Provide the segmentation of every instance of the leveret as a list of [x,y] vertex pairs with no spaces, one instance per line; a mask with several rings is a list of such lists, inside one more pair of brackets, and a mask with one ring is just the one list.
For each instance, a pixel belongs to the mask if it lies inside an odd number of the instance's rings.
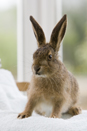
[[61,114],[66,112],[71,114],[72,115],[79,115],[77,114],[81,113],[81,108],[77,106],[78,101],[79,91],[79,87],[77,82],[73,75],[68,71],[64,65],[59,59],[58,52],[59,52],[60,44],[64,36],[66,30],[67,22],[67,17],[68,16],[64,15],[54,28],[51,35],[49,43],[46,43],[45,35],[41,27],[40,26],[32,16],[30,16],[30,20],[32,24],[33,30],[37,41],[38,47],[38,48],[33,55],[33,60],[32,69],[33,73],[29,87],[28,94],[28,101],[24,111],[18,115],[18,118],[25,118],[31,116],[34,109],[37,113],[38,113],[42,115],[49,116],[53,118],[57,118],[61,117]]

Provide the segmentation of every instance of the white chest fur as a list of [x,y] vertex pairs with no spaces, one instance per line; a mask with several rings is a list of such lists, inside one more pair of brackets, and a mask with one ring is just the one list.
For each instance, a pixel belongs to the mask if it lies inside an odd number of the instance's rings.
[[[44,99],[42,100],[44,101],[42,101],[37,105],[35,109],[37,113],[38,113],[45,116],[49,117],[51,115],[53,107],[53,104],[50,102]],[[62,108],[61,113],[66,113],[68,110],[71,104],[70,103],[70,98],[68,102],[68,99],[64,104]]]
[[42,114],[40,115],[48,116],[49,117],[52,111],[52,107],[53,109],[52,103],[51,103],[48,101],[44,99],[42,100],[44,101],[42,101],[37,105],[35,109],[37,113]]

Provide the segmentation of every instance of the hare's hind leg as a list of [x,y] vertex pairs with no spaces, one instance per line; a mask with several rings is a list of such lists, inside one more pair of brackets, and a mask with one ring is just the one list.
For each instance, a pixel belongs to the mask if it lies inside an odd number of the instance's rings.
[[68,113],[72,115],[76,115],[81,114],[82,110],[81,108],[77,106],[75,106],[71,107],[68,111]]

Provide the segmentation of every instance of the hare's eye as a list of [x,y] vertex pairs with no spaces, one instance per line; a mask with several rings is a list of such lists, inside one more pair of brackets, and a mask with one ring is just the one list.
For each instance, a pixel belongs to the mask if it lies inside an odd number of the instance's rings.
[[48,57],[49,61],[50,60],[52,59],[52,55],[50,54]]

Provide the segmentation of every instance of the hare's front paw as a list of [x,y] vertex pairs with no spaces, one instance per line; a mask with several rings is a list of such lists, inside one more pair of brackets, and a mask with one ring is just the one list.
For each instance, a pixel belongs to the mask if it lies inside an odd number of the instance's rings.
[[53,112],[50,116],[50,118],[60,118],[61,116],[61,114],[53,114]]
[[27,112],[23,112],[21,113],[16,117],[20,119],[21,119],[29,117],[31,115]]

